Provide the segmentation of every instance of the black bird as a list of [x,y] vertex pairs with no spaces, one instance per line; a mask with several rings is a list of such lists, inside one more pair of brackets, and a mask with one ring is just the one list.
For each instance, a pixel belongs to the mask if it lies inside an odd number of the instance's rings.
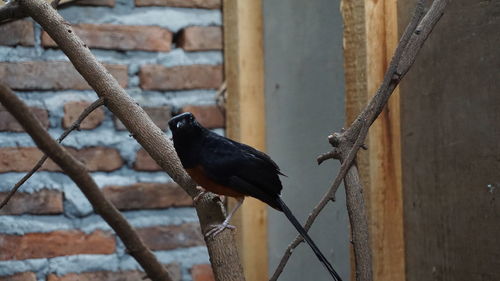
[[238,203],[221,225],[214,226],[206,235],[216,235],[226,228],[235,228],[228,224],[232,216],[241,205],[246,195],[259,199],[278,211],[282,211],[309,245],[335,281],[341,281],[340,277],[280,197],[282,185],[278,175],[283,175],[275,162],[267,155],[249,146],[224,137],[210,131],[199,124],[191,113],[187,112],[172,118],[169,122],[169,126],[172,131],[174,146],[184,168],[197,184],[205,190],[221,195],[236,197]]

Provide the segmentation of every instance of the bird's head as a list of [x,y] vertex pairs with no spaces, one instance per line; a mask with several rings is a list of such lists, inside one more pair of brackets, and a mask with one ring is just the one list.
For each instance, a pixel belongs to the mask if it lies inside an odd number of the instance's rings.
[[203,128],[196,120],[192,113],[188,112],[176,116],[169,120],[168,124],[171,131],[174,137],[177,135],[182,135],[186,136],[190,135],[194,135],[203,130]]

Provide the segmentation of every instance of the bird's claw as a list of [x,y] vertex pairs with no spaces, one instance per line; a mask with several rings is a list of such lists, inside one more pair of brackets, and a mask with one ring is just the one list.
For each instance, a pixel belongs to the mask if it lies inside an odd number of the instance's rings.
[[205,237],[214,237],[220,233],[225,229],[236,229],[236,227],[232,225],[231,226],[228,222],[224,222],[221,224],[213,225],[209,226],[212,228],[205,234]]
[[200,186],[196,186],[196,189],[200,191],[193,199],[193,204],[196,205],[201,198],[206,192],[207,194],[207,192],[204,188]]
[[195,206],[201,198],[201,196],[202,196],[206,193],[208,192],[205,191],[201,191],[200,193],[193,198],[193,202]]

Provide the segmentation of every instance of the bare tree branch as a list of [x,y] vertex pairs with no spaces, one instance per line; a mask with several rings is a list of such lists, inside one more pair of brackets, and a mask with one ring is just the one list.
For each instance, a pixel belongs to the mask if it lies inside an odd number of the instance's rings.
[[[78,118],[78,119],[74,121],[72,125],[64,131],[62,135],[56,140],[61,143],[64,138],[75,129],[79,129],[81,122],[92,112],[99,107],[104,104],[104,98],[100,98],[94,102],[85,109]],[[23,184],[40,168],[47,159],[48,157],[45,153],[32,169],[22,178],[15,184],[9,193],[0,204],[0,209],[2,209],[9,201],[12,197]]]
[[[366,215],[364,199],[362,192],[363,188],[359,179],[359,173],[356,166],[353,162],[358,151],[362,147],[370,126],[382,111],[390,96],[401,80],[411,67],[420,49],[434,27],[440,19],[449,0],[434,0],[428,12],[423,17],[423,0],[419,0],[415,12],[400,41],[386,73],[382,84],[370,102],[358,116],[348,129],[342,132],[333,134],[328,138],[334,149],[318,157],[319,164],[327,159],[340,159],[342,164],[340,170],[330,188],[311,212],[304,227],[307,231],[317,217],[330,200],[335,200],[335,194],[341,182],[345,178],[347,206],[351,227],[356,266],[356,281],[372,281],[372,266],[368,224]],[[284,268],[293,251],[303,239],[298,235],[287,248],[278,266],[270,280],[277,280]]]
[[[163,133],[151,120],[142,108],[138,105],[134,101],[93,55],[83,42],[76,36],[71,27],[47,2],[36,0],[17,0],[23,10],[42,26],[68,57],[78,71],[96,92],[99,97],[105,98],[108,109],[123,123],[133,136],[151,156],[190,196],[194,197],[200,192],[195,188],[195,184],[182,167],[172,144]],[[239,258],[233,234],[229,231],[225,231],[213,238],[205,238],[215,277],[220,281],[224,280],[244,280],[243,272]],[[223,208],[218,197],[212,194],[205,194],[200,199],[196,207],[202,230],[205,234],[211,225],[223,223],[224,215]]]
[[7,87],[0,83],[0,101],[4,106],[17,120],[22,125],[25,130],[33,139],[38,147],[54,161],[77,185],[87,198],[92,205],[95,211],[107,222],[120,238],[126,246],[128,251],[138,262],[145,270],[149,278],[156,281],[172,281],[172,280],[165,268],[156,258],[154,254],[148,249],[133,228],[122,215],[103,194],[89,173],[86,167],[69,153],[57,142],[51,138],[38,119],[34,116],[26,105]]
[[13,20],[21,18],[26,17],[26,15],[20,8],[17,2],[16,1],[12,1],[2,6],[0,6],[0,24]]

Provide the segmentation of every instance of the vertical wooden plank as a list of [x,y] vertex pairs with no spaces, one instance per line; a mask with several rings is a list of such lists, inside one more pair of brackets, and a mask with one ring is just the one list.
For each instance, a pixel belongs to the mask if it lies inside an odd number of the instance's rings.
[[[387,106],[370,129],[368,144],[369,179],[370,183],[366,193],[369,200],[370,225],[372,244],[374,280],[405,280],[403,221],[403,204],[401,174],[401,156],[399,94],[397,89],[391,97]],[[365,0],[365,12],[367,36],[366,42],[367,58],[367,93],[370,98],[380,85],[398,41],[397,11],[396,0]]]
[[[224,0],[224,32],[225,74],[227,81],[227,87],[228,95],[226,112],[227,116],[227,135],[231,138],[250,145],[260,150],[265,150],[265,121],[263,63],[263,55],[262,4],[259,0],[250,1],[240,0]],[[267,206],[259,201],[252,198],[247,198],[241,209],[237,213],[233,222],[238,228],[236,233],[245,274],[246,280],[251,281],[264,281],[268,279],[267,236]]]
[[[358,164],[363,183],[365,187],[369,212],[373,256],[374,280],[405,280],[402,200],[401,165],[399,95],[396,91],[390,100],[388,106],[371,128],[367,141],[369,150],[360,152],[358,156]],[[344,19],[344,46],[346,85],[346,103],[347,121],[351,122],[363,108],[379,86],[398,40],[398,34],[396,0],[363,0],[359,1],[344,1],[342,7]]]
[[[499,54],[500,38],[500,1],[483,1],[455,0],[450,2],[443,16],[421,50],[414,65],[401,85],[402,140],[406,259],[407,281],[428,280],[450,281],[455,280],[500,280],[500,143],[500,58]],[[400,1],[400,27],[404,26],[409,20],[414,0]]]

